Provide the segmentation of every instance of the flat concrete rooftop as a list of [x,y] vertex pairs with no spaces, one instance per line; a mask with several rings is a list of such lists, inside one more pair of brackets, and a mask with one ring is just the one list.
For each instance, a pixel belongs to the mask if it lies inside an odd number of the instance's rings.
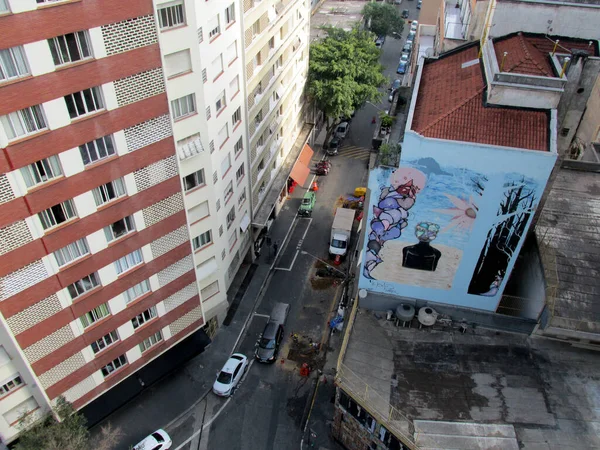
[[354,25],[362,21],[362,10],[367,2],[366,0],[353,0],[345,1],[325,0],[311,18],[311,42],[319,39],[323,39],[328,35],[320,28],[324,26],[333,26],[350,31]]
[[506,449],[519,447],[525,450],[585,449],[600,448],[600,354],[591,350],[573,347],[566,343],[479,328],[470,329],[464,334],[451,328],[401,328],[367,310],[358,309],[338,376],[339,386],[350,393],[379,419],[388,420],[392,430],[413,438],[421,448],[456,449]]

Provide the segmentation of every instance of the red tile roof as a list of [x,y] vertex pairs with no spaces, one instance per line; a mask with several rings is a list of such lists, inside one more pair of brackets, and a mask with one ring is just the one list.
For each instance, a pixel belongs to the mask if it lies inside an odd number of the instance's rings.
[[[506,38],[502,38],[494,41],[494,47],[496,54],[498,66],[502,68],[501,72],[507,72],[548,77],[555,77],[550,60],[549,54],[554,50],[554,41],[543,36],[535,36],[525,35],[519,33]],[[578,49],[589,51],[593,56],[595,53],[595,46],[591,46],[585,41],[561,38],[556,50],[559,53],[571,53],[571,50]],[[507,55],[502,64],[503,52],[507,52]]]
[[525,109],[490,106],[484,106],[485,85],[479,61],[462,69],[464,63],[478,60],[478,46],[472,46],[424,64],[411,129],[424,136],[428,137],[544,151],[549,151],[548,133],[549,129],[549,119],[546,112]]

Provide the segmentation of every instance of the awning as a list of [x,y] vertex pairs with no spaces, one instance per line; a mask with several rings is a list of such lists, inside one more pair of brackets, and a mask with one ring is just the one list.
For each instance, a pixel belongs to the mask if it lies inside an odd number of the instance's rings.
[[198,280],[201,280],[216,272],[218,268],[218,264],[215,257],[214,257],[209,260],[196,267],[196,275]]
[[310,172],[309,164],[314,153],[308,144],[305,144],[289,176],[300,185],[304,187],[307,178]]
[[242,233],[246,232],[250,223],[250,218],[247,212],[243,217],[240,222],[240,228]]

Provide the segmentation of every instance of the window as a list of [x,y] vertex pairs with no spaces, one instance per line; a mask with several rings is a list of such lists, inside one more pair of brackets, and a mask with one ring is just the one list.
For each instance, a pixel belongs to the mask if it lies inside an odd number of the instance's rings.
[[227,219],[226,217],[227,223],[227,229],[229,229],[234,221],[236,217],[235,212],[235,206],[231,208],[231,209],[227,215]]
[[229,153],[228,153],[226,157],[223,160],[221,164],[221,172],[223,177],[225,176],[226,172],[230,169],[231,165],[231,157]]
[[5,347],[0,346],[0,367],[2,367],[11,361],[11,359],[10,357],[4,348]]
[[230,181],[224,191],[224,202],[227,203],[231,197],[232,197],[234,192],[233,189],[233,181]]
[[[29,75],[30,72],[27,63],[23,47],[21,46],[16,46],[8,49],[0,50],[0,81],[10,80]],[[2,11],[1,5],[0,7],[0,11]]]
[[163,337],[161,331],[159,331],[144,340],[139,344],[139,348],[142,353],[146,351],[150,348],[163,340]]
[[215,103],[216,111],[218,114],[226,105],[226,99],[225,90],[223,90],[219,95]]
[[88,33],[86,30],[67,34],[48,39],[48,42],[54,63],[57,66],[76,62],[85,59],[92,58],[92,52]]
[[206,107],[206,120],[209,120],[211,117],[211,109],[210,105]]
[[217,14],[209,23],[208,27],[209,31],[209,40],[216,36],[220,34],[220,24],[219,15]]
[[202,79],[205,84],[207,81],[207,71],[208,70],[204,69],[202,71]]
[[239,75],[236,75],[236,77],[232,79],[232,80],[229,85],[229,89],[232,94],[232,99],[239,91]]
[[139,249],[121,258],[114,262],[115,268],[118,274],[120,274],[143,262],[143,255]]
[[76,216],[75,208],[72,200],[70,199],[66,201],[53,206],[39,213],[38,216],[42,224],[43,229],[46,230],[67,221]]
[[35,105],[0,117],[0,121],[6,133],[9,140],[14,139],[33,134],[47,128],[47,126],[42,109],[40,105]]
[[111,156],[115,155],[115,148],[112,135],[107,135],[84,144],[79,147],[84,166],[102,160]]
[[108,226],[104,227],[105,236],[108,242],[118,239],[135,230],[135,225],[134,221],[133,216],[128,216],[119,220]]
[[232,248],[237,241],[237,229],[234,228],[234,232],[229,236],[229,244],[230,252]]
[[70,117],[72,119],[93,113],[104,108],[101,92],[99,87],[94,87],[68,95],[64,97]]
[[208,201],[204,201],[203,203],[199,204],[188,210],[189,221],[191,224],[196,222],[210,215]]
[[262,65],[262,55],[260,51],[255,55],[253,62],[254,64],[254,68],[257,68]]
[[170,78],[192,71],[190,51],[191,50],[187,49],[181,51],[170,54],[165,56],[165,73],[168,78]]
[[183,178],[184,190],[188,191],[197,187],[205,184],[204,168],[197,171]]
[[241,193],[238,198],[238,205],[242,206],[241,205],[246,201],[246,189],[245,186],[243,190]]
[[221,148],[229,138],[228,124],[226,123],[219,132],[218,134],[219,144],[219,148]]
[[109,315],[110,313],[107,303],[103,303],[97,307],[80,317],[81,322],[84,328],[88,327],[94,323]]
[[24,416],[31,414],[35,410],[39,409],[39,405],[33,396],[31,396],[26,400],[20,403],[16,406],[9,410],[3,414],[3,418],[5,419],[6,423],[12,426],[18,424]]
[[275,38],[273,37],[270,38],[268,42],[269,49],[272,50],[275,48]]
[[185,17],[183,4],[183,0],[169,3],[160,6],[157,12],[158,16],[159,23],[159,27],[164,30],[165,29],[171,28],[185,24]]
[[[213,183],[217,183],[218,179],[218,172],[216,171],[214,171],[213,176]],[[218,200],[217,201],[217,210],[219,209]]]
[[131,320],[134,329],[136,329],[148,321],[156,317],[157,315],[156,308],[157,307],[153,306],[152,307],[148,309]]
[[241,107],[240,107],[233,113],[232,118],[232,126],[234,126],[241,121]]
[[101,369],[101,374],[105,377],[109,376],[110,374],[118,369],[123,366],[127,364],[127,359],[125,353],[112,361]]
[[119,340],[118,332],[114,330],[109,333],[105,335],[91,344],[91,347],[95,355],[101,351]]
[[211,72],[215,74],[215,80],[223,71],[223,58],[221,53],[218,57],[214,59],[211,65]]
[[214,140],[212,140],[209,143],[209,147],[211,155],[213,152],[214,154],[215,149]]
[[0,388],[0,398],[24,384],[19,374],[13,376],[1,383]]
[[145,294],[151,290],[149,280],[145,280],[141,282],[123,292],[123,295],[125,299],[126,304],[127,304],[140,297]]
[[227,60],[228,64],[231,64],[237,57],[237,41],[235,41],[230,45],[228,46],[227,51]]
[[217,199],[216,204],[216,210],[219,211],[221,207],[220,203],[220,199]]
[[72,299],[76,299],[76,298],[93,289],[99,285],[98,277],[96,273],[91,273],[67,287],[69,293]]
[[243,150],[243,141],[241,136],[234,146],[234,152],[236,156]]
[[54,252],[53,253],[57,261],[58,266],[61,267],[89,253],[89,249],[86,241],[84,237]]
[[225,11],[225,20],[227,24],[231,23],[231,22],[235,21],[235,5],[233,2]]
[[6,0],[0,0],[0,13],[3,12],[8,12],[10,11],[7,4]]
[[62,175],[61,165],[57,156],[50,156],[50,157],[43,159],[20,169],[22,175],[26,184],[29,188],[48,181],[61,175]]
[[258,21],[255,21],[252,27],[252,30],[253,38],[257,36],[261,32],[260,27],[260,20],[256,20]]
[[257,126],[261,123],[263,119],[263,115],[262,111],[263,110],[259,111],[255,117],[255,123]]
[[200,249],[212,243],[212,234],[211,230],[209,230],[205,232],[194,238],[193,238],[192,242],[193,246],[193,249],[196,250]]
[[216,281],[205,287],[206,288],[201,289],[201,300],[205,300],[213,296],[219,292],[219,288],[218,281]]
[[223,232],[223,228],[222,224],[219,228],[219,236],[222,236]]
[[238,182],[244,177],[245,173],[245,166],[242,162],[242,165],[237,169],[236,174],[236,181]]
[[110,182],[93,189],[92,192],[95,202],[98,207],[126,194],[124,182],[122,178],[120,178]]
[[171,101],[171,107],[174,120],[191,115],[196,112],[195,97],[193,93],[175,100]]

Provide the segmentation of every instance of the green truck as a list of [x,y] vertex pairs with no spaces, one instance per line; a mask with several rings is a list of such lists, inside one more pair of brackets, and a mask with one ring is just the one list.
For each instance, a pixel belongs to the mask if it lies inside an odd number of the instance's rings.
[[298,211],[298,215],[305,216],[311,216],[314,206],[316,202],[316,194],[312,191],[307,191],[304,195],[300,206]]

